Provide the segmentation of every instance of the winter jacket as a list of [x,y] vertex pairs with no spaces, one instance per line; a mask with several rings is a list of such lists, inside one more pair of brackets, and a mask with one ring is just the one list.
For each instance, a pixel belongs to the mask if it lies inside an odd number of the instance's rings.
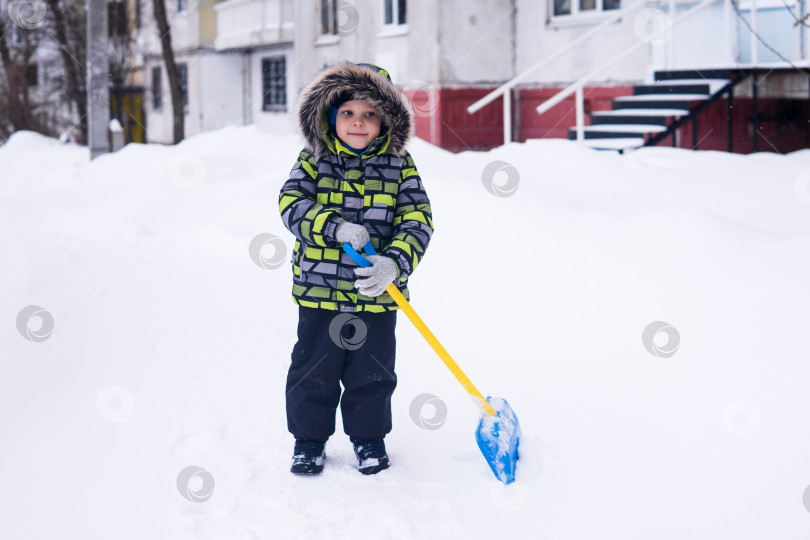
[[[430,203],[413,161],[405,147],[413,132],[413,118],[409,105],[402,94],[394,87],[385,71],[375,66],[345,63],[327,69],[302,91],[297,109],[297,120],[307,145],[302,151],[279,195],[279,206],[283,222],[296,238],[292,261],[293,275],[293,300],[299,305],[332,310],[381,312],[398,308],[387,291],[374,298],[359,294],[354,285],[356,264],[342,249],[342,244],[335,240],[335,229],[344,220],[364,226],[377,253],[394,259],[399,271],[394,283],[405,297],[409,298],[407,282],[423,257],[433,233],[433,224]],[[381,112],[382,124],[380,135],[359,155],[343,144],[328,123],[328,108],[346,99],[364,99]]]

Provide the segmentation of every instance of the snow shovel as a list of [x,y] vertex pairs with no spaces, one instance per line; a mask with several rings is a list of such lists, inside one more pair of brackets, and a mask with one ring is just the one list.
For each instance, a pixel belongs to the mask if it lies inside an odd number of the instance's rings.
[[[519,440],[521,433],[518,419],[505,399],[490,396],[485,400],[482,395],[463,372],[413,309],[395,285],[392,283],[387,286],[386,290],[464,387],[480,410],[480,417],[476,435],[478,445],[496,478],[507,485],[514,482]],[[343,243],[343,249],[361,268],[373,265],[348,243]],[[363,247],[366,255],[377,255],[370,241]]]

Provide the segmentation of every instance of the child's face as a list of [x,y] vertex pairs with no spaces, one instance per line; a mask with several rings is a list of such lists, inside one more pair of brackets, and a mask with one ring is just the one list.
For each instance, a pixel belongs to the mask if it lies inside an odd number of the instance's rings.
[[364,149],[380,134],[381,126],[381,119],[377,110],[364,100],[352,100],[344,103],[339,107],[336,122],[336,131],[341,140],[353,148]]

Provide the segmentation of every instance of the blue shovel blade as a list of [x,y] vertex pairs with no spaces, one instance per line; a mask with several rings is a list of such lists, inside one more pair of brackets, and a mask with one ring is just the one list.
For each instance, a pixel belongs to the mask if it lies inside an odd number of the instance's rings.
[[497,479],[507,485],[514,482],[516,465],[518,458],[518,446],[521,433],[518,419],[506,400],[488,395],[487,400],[497,413],[497,417],[483,412],[476,433],[476,439],[479,447]]

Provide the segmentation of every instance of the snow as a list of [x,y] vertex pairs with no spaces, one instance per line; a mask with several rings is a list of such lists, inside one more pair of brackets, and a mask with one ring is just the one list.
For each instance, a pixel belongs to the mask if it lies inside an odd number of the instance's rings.
[[630,101],[695,101],[706,100],[708,96],[707,94],[640,94],[642,95],[622,96],[614,98],[614,100],[623,102]]
[[[288,473],[294,440],[286,429],[283,389],[297,322],[288,261],[293,242],[278,216],[277,194],[300,149],[300,140],[289,133],[267,134],[250,125],[205,133],[175,146],[133,145],[89,163],[87,150],[30,133],[16,133],[0,151],[0,339],[1,385],[0,538],[120,539],[427,538],[677,539],[714,538],[800,540],[810,536],[810,429],[810,286],[810,152],[744,155],[645,147],[624,155],[596,151],[565,140],[528,141],[481,153],[451,154],[417,140],[410,147],[433,204],[436,234],[411,283],[412,305],[481,392],[505,397],[519,418],[522,432],[516,482],[506,487],[495,479],[474,441],[478,409],[404,315],[399,317],[394,431],[385,439],[392,467],[374,476],[362,476],[340,422],[327,447],[324,474],[306,479]],[[427,393],[439,398],[447,418],[419,424],[408,412],[412,401]],[[512,197],[483,186],[482,170],[493,161],[502,161],[492,182],[520,181]],[[678,345],[641,341],[646,327],[662,323],[677,329]],[[287,252],[264,248],[260,262],[250,243],[262,233]]]
[[661,80],[654,82],[648,86],[668,86],[691,85],[709,85],[709,94],[714,94],[732,81],[728,79],[685,79]]
[[598,132],[615,132],[638,133],[659,133],[664,131],[667,129],[665,126],[641,124],[600,124],[584,127],[585,131]]
[[644,145],[645,143],[644,139],[639,137],[632,137],[620,138],[606,138],[584,139],[583,144],[588,147],[597,149],[614,150],[622,150],[635,149]]
[[602,111],[594,111],[591,116],[646,116],[683,116],[689,113],[682,109],[663,109],[645,108],[643,109],[618,109]]

